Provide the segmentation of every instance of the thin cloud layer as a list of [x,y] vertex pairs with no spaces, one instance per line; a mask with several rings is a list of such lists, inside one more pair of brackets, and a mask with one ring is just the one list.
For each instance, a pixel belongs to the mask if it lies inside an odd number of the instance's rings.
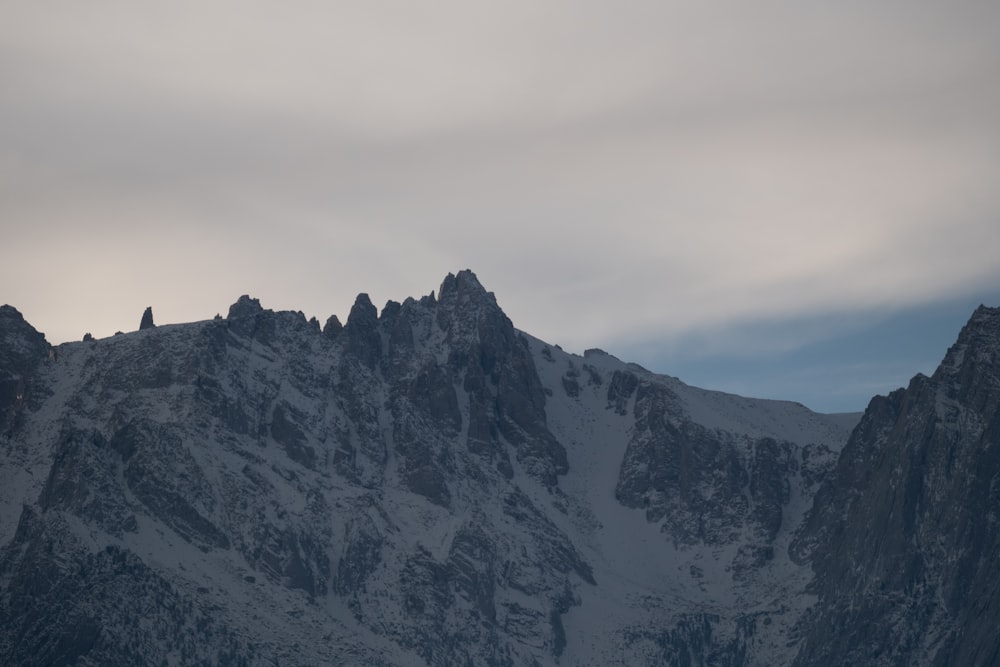
[[805,6],[795,3],[689,7],[671,3],[334,3],[176,3],[152,9],[132,2],[8,7],[0,35],[0,199],[4,236],[0,257],[3,296],[56,342],[133,327],[147,304],[162,322],[208,318],[248,291],[273,308],[301,309],[308,315],[346,314],[356,292],[368,291],[376,302],[426,293],[449,271],[471,266],[521,328],[568,347],[645,345],[746,323],[915,306],[987,289],[1000,279],[994,248],[1000,247],[1000,85],[1000,9],[990,3]]

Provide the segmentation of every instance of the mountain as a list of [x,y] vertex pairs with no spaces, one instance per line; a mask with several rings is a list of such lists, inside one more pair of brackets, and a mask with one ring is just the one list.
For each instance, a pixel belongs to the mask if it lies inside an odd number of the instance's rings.
[[52,346],[9,305],[0,311],[0,664],[164,664],[563,665],[989,664],[997,659],[998,398],[999,310],[978,310],[933,378],[916,377],[907,389],[874,399],[864,415],[819,415],[796,403],[753,399],[699,389],[593,349],[575,356],[516,329],[470,271],[447,276],[437,293],[377,308],[360,294],[344,324],[332,316],[324,326],[295,312],[265,310],[257,300],[242,296],[223,319],[146,328],[111,338]]
[[811,559],[816,576],[809,589],[820,599],[803,624],[805,641],[798,662],[803,665],[861,664],[1000,665],[1000,450],[1000,309],[978,308],[932,377],[917,374],[906,388],[873,400],[843,451],[835,469],[817,493],[812,512],[791,549],[798,559]]

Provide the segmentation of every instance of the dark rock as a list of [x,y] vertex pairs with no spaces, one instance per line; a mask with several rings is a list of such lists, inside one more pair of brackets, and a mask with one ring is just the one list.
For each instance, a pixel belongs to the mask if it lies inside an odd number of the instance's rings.
[[264,311],[258,299],[252,298],[247,295],[243,295],[228,309],[227,319],[231,320],[252,317]]
[[411,382],[407,383],[406,394],[413,406],[428,417],[431,421],[451,434],[457,434],[462,428],[462,416],[455,387],[443,368],[434,364],[428,364],[421,369]]
[[438,292],[438,300],[442,303],[449,301],[461,303],[484,301],[496,306],[495,297],[482,286],[476,276],[471,270],[466,269],[461,271],[456,275],[449,273],[444,280]]
[[[791,491],[789,480],[797,469],[798,450],[790,444],[764,438],[754,441],[748,453],[730,434],[708,430],[690,420],[682,410],[675,394],[663,385],[637,380],[635,394],[635,426],[623,459],[615,492],[617,498],[624,506],[644,509],[648,520],[662,523],[662,528],[678,544],[724,544],[733,542],[749,527],[754,538],[741,549],[733,566],[734,576],[739,578],[773,557],[773,544],[783,524],[784,506],[789,502]],[[608,390],[618,406],[622,397],[630,394],[633,383],[623,373],[612,380]]]
[[361,514],[346,525],[342,543],[343,547],[338,563],[333,588],[340,595],[354,594],[362,591],[368,578],[376,571],[380,564],[384,541],[377,528],[370,518]]
[[307,468],[314,469],[316,465],[317,457],[315,449],[307,444],[307,439],[303,431],[296,421],[303,419],[292,406],[286,403],[280,403],[273,408],[270,430],[272,438],[282,447],[289,458]]
[[147,307],[144,312],[141,319],[139,330],[143,330],[153,328],[156,326],[153,320],[153,313],[151,307]]
[[366,293],[361,293],[357,297],[343,330],[347,340],[347,346],[348,352],[369,370],[373,370],[378,366],[382,356],[382,340],[380,332],[377,311]]
[[242,295],[229,309],[226,320],[230,331],[245,338],[252,338],[267,342],[273,340],[274,332],[274,319],[265,316],[273,312],[263,309],[258,299],[252,298],[247,295]]
[[327,320],[322,330],[323,334],[330,338],[336,338],[343,329],[343,326],[336,315],[331,315]]
[[487,460],[505,476],[513,473],[507,448],[512,447],[518,462],[528,473],[550,486],[556,486],[558,477],[569,469],[565,450],[546,426],[545,396],[527,340],[515,331],[511,322],[497,305],[494,295],[486,291],[470,270],[446,277],[440,289],[435,317],[437,325],[451,345],[447,369],[456,380],[460,379],[469,399],[468,449]]
[[[540,539],[534,546],[537,550],[536,557],[529,560],[533,567],[548,568],[563,574],[573,572],[589,585],[596,585],[591,566],[582,558],[566,535],[543,514],[520,489],[516,488],[504,498],[503,507],[504,514],[516,520],[520,524],[534,529],[533,533]],[[531,577],[520,577],[517,570],[508,573],[509,585],[530,595],[537,593]]]
[[109,447],[102,435],[96,431],[67,430],[61,436],[56,449],[55,459],[38,501],[42,510],[61,510],[72,514],[101,528],[109,534],[120,538],[124,532],[134,532],[134,517],[119,481],[121,470],[121,460]]
[[575,398],[579,397],[580,391],[580,385],[578,380],[579,376],[579,372],[571,362],[569,368],[561,379],[561,384],[568,397]]
[[394,324],[401,312],[402,308],[402,304],[392,300],[388,300],[379,316],[379,320],[385,325],[385,328],[391,330]]
[[810,517],[791,549],[801,558],[811,558],[815,578],[812,587],[820,600],[803,625],[804,644],[795,661],[802,665],[864,664],[887,665],[918,663],[941,665],[992,664],[1000,655],[1000,591],[996,584],[996,554],[1000,553],[1000,537],[995,512],[983,510],[1000,504],[1000,309],[979,308],[932,377],[915,376],[907,388],[873,400],[842,454],[835,470],[816,494]]
[[584,364],[583,367],[588,375],[588,384],[591,386],[600,387],[603,383],[603,378],[598,370],[589,364]]
[[340,427],[335,463],[338,472],[368,488],[376,487],[383,478],[388,457],[388,448],[382,428],[381,414],[385,406],[364,390],[373,382],[370,372],[354,359],[347,356],[353,363],[342,363],[338,366],[333,387],[338,407],[346,416],[346,423]]
[[632,647],[648,645],[656,659],[656,664],[671,665],[714,665],[733,667],[755,663],[748,661],[748,650],[754,641],[755,628],[753,617],[739,617],[733,622],[726,622],[716,614],[708,613],[679,614],[667,628],[634,629],[626,634],[626,639]]
[[262,535],[257,535],[259,550],[254,553],[263,571],[289,589],[298,589],[306,593],[310,598],[325,595],[327,591],[327,582],[330,577],[329,563],[323,551],[323,546],[315,541],[309,531],[265,526]]
[[466,525],[455,534],[449,553],[448,561],[456,591],[474,606],[481,618],[491,622],[496,620],[496,612],[494,599],[497,573],[496,553],[497,549],[493,542],[480,526]]
[[0,627],[5,641],[0,644],[0,660],[9,665],[48,665],[95,664],[117,666],[158,663],[168,650],[183,663],[199,663],[195,656],[210,654],[210,664],[252,662],[255,650],[218,615],[194,602],[132,552],[115,545],[92,551],[74,539],[57,512],[41,515],[28,507],[23,510],[14,542],[0,552],[0,570],[8,577],[0,600]]
[[148,512],[171,528],[184,539],[206,549],[211,547],[230,548],[228,537],[204,514],[210,513],[216,501],[212,488],[197,462],[171,427],[147,421],[136,421],[115,432],[108,445],[121,456],[123,463],[122,475],[129,491],[144,507]]
[[608,388],[607,395],[608,407],[613,409],[620,415],[626,416],[628,403],[638,386],[639,382],[637,376],[631,372],[615,370]]
[[26,322],[20,312],[8,305],[2,305],[0,309],[0,435],[11,433],[18,423],[21,411],[34,400],[35,386],[35,378],[38,366],[49,357],[51,347],[43,335]]
[[792,447],[787,443],[779,443],[770,437],[755,441],[749,468],[749,491],[752,505],[751,518],[761,532],[762,537],[767,544],[773,542],[777,536],[783,522],[783,507],[789,502],[791,490],[789,481],[794,465],[792,458]]

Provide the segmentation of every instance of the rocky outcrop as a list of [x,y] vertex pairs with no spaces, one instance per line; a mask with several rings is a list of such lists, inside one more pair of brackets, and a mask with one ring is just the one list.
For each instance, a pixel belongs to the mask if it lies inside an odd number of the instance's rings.
[[8,305],[2,305],[0,309],[0,435],[9,434],[13,431],[19,422],[19,417],[24,409],[38,399],[35,379],[38,367],[48,358],[50,347],[43,335],[26,322],[20,312]]
[[343,326],[336,315],[331,315],[327,320],[322,330],[325,335],[332,339],[337,337],[343,329]]
[[147,307],[144,312],[141,319],[140,323],[139,330],[144,330],[148,329],[155,328],[156,324],[155,326],[153,319],[152,307]]
[[751,439],[697,424],[685,413],[678,397],[667,387],[646,380],[641,381],[632,373],[616,373],[609,387],[608,405],[623,414],[629,397],[634,394],[635,425],[620,470],[615,496],[625,506],[644,510],[648,521],[658,523],[677,545],[721,545],[743,543],[732,566],[735,577],[749,568],[761,565],[773,557],[773,545],[783,525],[785,505],[790,501],[791,483],[799,471],[800,446],[766,437]]
[[382,354],[382,342],[379,327],[378,312],[366,293],[358,294],[343,331],[347,341],[347,351],[367,369],[374,370],[380,362]]

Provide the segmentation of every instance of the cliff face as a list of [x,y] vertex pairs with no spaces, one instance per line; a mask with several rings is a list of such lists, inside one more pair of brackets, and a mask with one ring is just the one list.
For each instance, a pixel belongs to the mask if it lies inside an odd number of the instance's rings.
[[41,399],[36,390],[34,379],[39,366],[47,357],[50,347],[43,335],[34,329],[15,308],[4,304],[0,309],[0,434],[9,435],[18,423],[20,415],[25,408]]
[[805,559],[811,556],[819,602],[803,626],[805,641],[798,664],[872,664],[985,665],[1000,662],[1000,585],[997,578],[1000,555],[1000,309],[979,308],[932,377],[916,376],[907,388],[873,400],[843,452],[833,474],[818,492],[812,512],[794,546]]
[[[562,664],[787,664],[823,656],[842,665],[874,618],[888,634],[865,645],[880,655],[979,662],[996,647],[986,639],[997,597],[990,581],[995,554],[996,326],[995,311],[979,311],[934,378],[917,378],[908,390],[875,400],[841,455],[857,416],[819,416],[794,403],[748,399],[694,388],[596,351],[574,356],[518,331],[470,271],[447,276],[438,293],[377,308],[360,294],[343,326],[332,316],[324,330],[298,313],[268,311],[251,297],[240,297],[223,320],[159,326],[96,341],[50,347],[12,308],[0,312],[0,416],[0,662],[7,664]],[[831,622],[844,629],[839,638],[822,635]]]

